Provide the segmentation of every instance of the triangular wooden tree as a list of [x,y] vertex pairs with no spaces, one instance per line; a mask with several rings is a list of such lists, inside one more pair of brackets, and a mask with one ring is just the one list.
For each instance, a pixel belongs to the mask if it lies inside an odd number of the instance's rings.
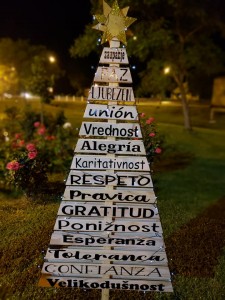
[[[132,87],[132,81],[128,63],[126,48],[120,46],[120,40],[125,43],[121,25],[134,20],[126,16],[128,8],[120,10],[116,1],[111,9],[104,1],[104,15],[95,17],[102,22],[97,27],[104,32],[104,41],[110,41],[110,47],[104,47],[100,60],[100,64],[95,75],[93,84],[90,91],[84,117],[87,121],[83,122],[79,133],[80,137],[75,148],[75,153],[67,180],[64,194],[59,209],[54,229],[46,256],[39,285],[49,287],[59,287],[105,289],[113,289],[168,292],[173,291],[172,287],[162,233],[162,229],[152,182],[149,165],[147,160]],[[109,28],[105,25],[106,21],[111,24]]]

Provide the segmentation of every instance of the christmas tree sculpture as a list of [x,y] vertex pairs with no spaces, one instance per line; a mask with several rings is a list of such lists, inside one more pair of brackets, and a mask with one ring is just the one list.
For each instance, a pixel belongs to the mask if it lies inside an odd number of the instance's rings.
[[152,182],[149,165],[147,160],[132,87],[132,81],[125,47],[120,47],[121,42],[126,45],[125,30],[136,20],[127,16],[128,8],[120,9],[116,0],[112,7],[103,1],[103,15],[95,15],[99,23],[95,28],[103,31],[102,43],[109,42],[110,47],[104,47],[100,60],[89,94],[83,122],[79,133],[79,137],[68,177],[64,194],[59,209],[54,229],[46,256],[39,285],[49,287],[60,287],[102,289],[114,289],[148,291],[171,292],[172,287],[162,233],[162,229]]

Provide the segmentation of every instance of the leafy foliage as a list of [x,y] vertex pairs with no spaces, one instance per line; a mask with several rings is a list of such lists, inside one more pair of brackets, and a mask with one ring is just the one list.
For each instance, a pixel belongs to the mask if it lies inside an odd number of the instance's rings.
[[[223,34],[225,26],[223,19],[222,7],[219,1],[207,1],[163,0],[143,0],[139,1],[121,0],[119,4],[121,8],[130,5],[129,16],[137,17],[138,21],[127,31],[128,41],[128,53],[137,57],[143,64],[142,72],[140,72],[141,83],[138,91],[139,95],[149,96],[152,95],[164,95],[173,91],[176,86],[180,91],[180,98],[183,106],[184,124],[186,129],[191,129],[187,96],[187,92],[184,86],[188,86],[189,90],[199,94],[201,92],[200,87],[203,91],[205,86],[194,84],[201,73],[201,81],[206,80],[207,84],[212,77],[217,75],[225,70],[225,65],[224,52],[220,41],[224,41],[224,36]],[[89,43],[96,35],[87,29],[82,36],[75,41],[76,49],[73,53],[73,57],[86,55],[94,49]],[[92,1],[93,10],[96,12],[101,8],[100,2]],[[166,77],[163,71],[166,66],[170,66],[170,73]],[[113,1],[107,1],[111,6]]]
[[154,117],[151,117],[147,118],[144,112],[139,114],[140,120],[140,124],[142,132],[144,144],[146,151],[146,155],[149,162],[151,165],[155,160],[157,155],[159,155],[162,151],[163,137],[159,135]]
[[[34,197],[38,198],[39,191],[46,186],[47,182],[47,162],[41,158],[37,156],[38,154],[37,150],[32,152],[29,152],[22,148],[13,156],[16,158],[7,164],[7,168],[9,172],[7,177],[10,183],[14,185],[25,193],[27,197]],[[33,156],[30,155],[33,153]]]
[[[45,46],[41,45],[32,45],[29,41],[25,40],[13,40],[9,38],[2,38],[0,41],[0,59],[1,63],[0,70],[0,75],[3,71],[3,67],[8,72],[7,77],[8,84],[5,83],[4,88],[4,92],[10,91],[11,92],[23,92],[27,90],[32,91],[39,95],[44,97],[44,100],[49,98],[48,97],[46,90],[54,85],[54,81],[60,73],[59,68],[57,64],[51,64],[49,61],[49,55],[52,54]],[[0,94],[3,89],[0,84]],[[38,84],[40,87],[38,90]]]
[[[1,148],[1,154],[3,161],[8,162],[6,166],[4,162],[1,167],[1,173],[3,177],[5,176],[11,186],[15,186],[24,192],[28,197],[37,198],[42,197],[49,184],[48,179],[48,175],[51,173],[66,171],[70,163],[73,151],[72,146],[69,139],[74,136],[70,123],[65,123],[66,119],[62,111],[55,117],[49,115],[45,115],[46,125],[41,123],[40,122],[40,115],[30,110],[26,110],[24,113],[23,119],[19,121],[21,125],[21,129],[19,133],[11,132],[7,134],[7,140],[4,141]],[[5,167],[9,170],[4,171]]]
[[18,76],[17,76],[15,68],[13,67],[8,66],[4,65],[0,65],[0,79],[1,77],[0,84],[0,95],[6,93],[11,93],[15,92],[17,87],[18,81]]
[[51,101],[54,97],[52,91],[52,89],[54,85],[55,79],[55,75],[53,71],[54,69],[49,67],[51,67],[47,57],[34,56],[31,66],[31,75],[27,82],[27,87],[29,91],[36,95],[39,95],[44,103],[50,103]]
[[85,57],[89,55],[91,51],[95,52],[96,50],[96,41],[97,41],[99,37],[99,33],[98,33],[92,29],[90,25],[86,27],[83,35],[81,35],[74,41],[74,45],[70,47],[70,53],[72,57]]

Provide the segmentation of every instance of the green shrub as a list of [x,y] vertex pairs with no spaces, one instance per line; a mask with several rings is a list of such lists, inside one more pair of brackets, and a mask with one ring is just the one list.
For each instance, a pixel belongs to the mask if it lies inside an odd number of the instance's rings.
[[[40,116],[35,112],[27,109],[24,113],[23,117],[20,121],[21,129],[19,133],[9,132],[6,140],[0,150],[0,154],[3,162],[0,166],[0,173],[3,182],[5,175],[6,177],[6,181],[11,187],[15,187],[24,192],[28,197],[37,198],[48,188],[48,173],[64,172],[68,169],[72,158],[73,152],[71,141],[74,141],[75,135],[69,123],[65,123],[66,119],[63,112],[59,112],[54,118],[51,114],[44,117],[45,124],[40,122]],[[5,172],[5,168],[8,170]]]

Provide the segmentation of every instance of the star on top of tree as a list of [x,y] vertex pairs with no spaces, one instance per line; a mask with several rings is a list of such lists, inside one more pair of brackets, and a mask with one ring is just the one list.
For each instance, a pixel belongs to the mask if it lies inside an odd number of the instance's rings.
[[127,17],[127,12],[128,14],[129,7],[126,7],[120,10],[117,0],[115,0],[111,8],[104,0],[103,1],[103,15],[96,15],[94,16],[97,20],[99,23],[95,26],[93,28],[104,32],[101,43],[109,42],[114,38],[116,38],[124,44],[126,45],[127,44],[126,40],[126,36],[125,32],[127,29],[136,19],[131,17]]

